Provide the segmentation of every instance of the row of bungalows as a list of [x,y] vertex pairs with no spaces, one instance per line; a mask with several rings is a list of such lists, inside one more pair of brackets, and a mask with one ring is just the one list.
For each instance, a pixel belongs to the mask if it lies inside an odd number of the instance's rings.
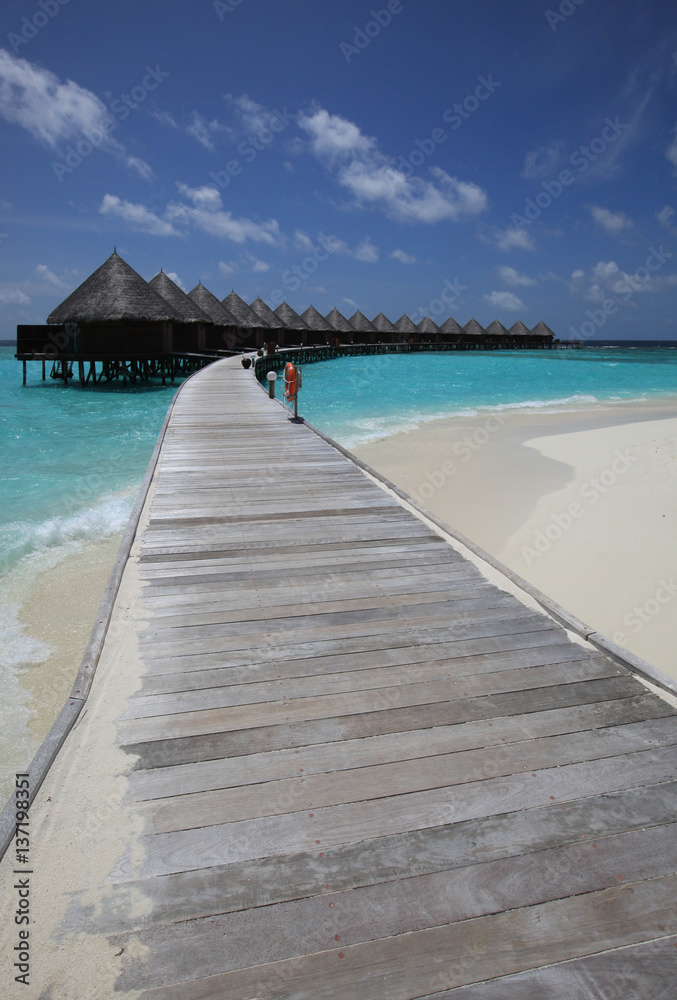
[[312,304],[300,315],[285,301],[272,310],[260,297],[248,304],[233,290],[221,301],[200,282],[187,294],[162,270],[147,283],[116,251],[49,315],[46,326],[17,326],[17,358],[66,358],[83,361],[150,361],[174,356],[240,352],[260,348],[356,344],[430,344],[451,345],[466,349],[550,347],[555,334],[542,322],[530,331],[520,320],[507,330],[497,319],[485,329],[473,318],[462,327],[451,317],[438,326],[428,315],[416,324],[405,314],[393,323],[381,311],[371,322],[359,309],[347,319],[335,308],[324,317]]

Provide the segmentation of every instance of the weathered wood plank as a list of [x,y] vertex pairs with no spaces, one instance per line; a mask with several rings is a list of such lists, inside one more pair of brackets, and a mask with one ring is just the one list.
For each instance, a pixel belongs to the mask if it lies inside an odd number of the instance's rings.
[[225,996],[237,1000],[255,996],[260,1000],[272,1000],[282,995],[289,1000],[316,1000],[348,996],[357,989],[364,1000],[409,1000],[417,995],[473,982],[638,943],[677,933],[673,902],[677,884],[677,876],[671,876],[590,893],[384,939],[377,942],[343,946],[342,942],[331,949],[299,959],[290,959],[171,986],[162,986],[144,992],[144,1000],[211,1000]]

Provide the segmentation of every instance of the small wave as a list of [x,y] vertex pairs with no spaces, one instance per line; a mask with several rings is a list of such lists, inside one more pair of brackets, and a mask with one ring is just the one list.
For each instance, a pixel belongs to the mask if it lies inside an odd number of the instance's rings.
[[101,500],[71,515],[53,517],[37,523],[19,521],[4,525],[0,531],[0,541],[2,549],[0,556],[0,570],[5,571],[23,559],[41,563],[39,570],[54,565],[67,555],[82,548],[87,542],[103,540],[123,531],[129,519],[133,503],[133,497],[115,495]]

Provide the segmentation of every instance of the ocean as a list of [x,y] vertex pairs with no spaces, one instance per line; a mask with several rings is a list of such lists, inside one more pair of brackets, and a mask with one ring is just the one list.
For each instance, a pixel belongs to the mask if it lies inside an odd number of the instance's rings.
[[[31,758],[66,698],[79,664],[116,546],[126,524],[165,415],[178,385],[124,386],[117,384],[82,387],[42,379],[40,363],[28,363],[28,385],[22,387],[21,368],[11,347],[0,347],[0,452],[3,474],[0,490],[0,799],[6,800],[12,775]],[[582,350],[417,353],[346,358],[305,366],[298,412],[348,448],[443,417],[475,415],[493,409],[561,410],[664,397],[677,398],[677,343],[626,343],[586,345]],[[50,590],[60,587],[71,592],[62,596],[69,613],[48,608]],[[82,594],[88,590],[88,605],[85,613]]]

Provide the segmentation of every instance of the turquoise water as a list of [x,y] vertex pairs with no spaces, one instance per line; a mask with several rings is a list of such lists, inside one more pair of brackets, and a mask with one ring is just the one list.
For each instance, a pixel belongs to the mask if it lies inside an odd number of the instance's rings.
[[51,380],[41,381],[41,363],[29,363],[27,385],[22,387],[22,365],[14,359],[14,348],[0,347],[0,458],[2,473],[0,484],[0,678],[3,694],[0,704],[0,759],[24,764],[23,757],[35,749],[26,736],[25,690],[20,683],[22,673],[49,658],[51,646],[31,635],[18,618],[19,606],[43,573],[70,556],[82,552],[89,543],[118,535],[124,530],[164,418],[177,386],[124,387],[120,385],[81,388]]
[[298,411],[312,423],[348,448],[443,417],[475,415],[486,409],[554,410],[583,407],[608,402],[677,397],[677,345],[660,347],[586,347],[579,350],[416,353],[344,358],[305,366]]

